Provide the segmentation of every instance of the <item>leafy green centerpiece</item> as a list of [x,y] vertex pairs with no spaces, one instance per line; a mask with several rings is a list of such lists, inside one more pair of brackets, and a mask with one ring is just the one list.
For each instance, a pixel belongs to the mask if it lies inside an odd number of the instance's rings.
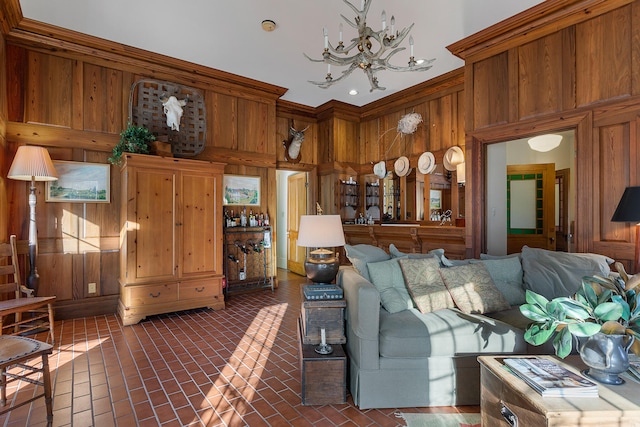
[[[617,277],[583,276],[580,288],[573,297],[558,297],[550,300],[532,291],[526,290],[526,303],[519,307],[522,314],[533,321],[526,330],[524,337],[525,341],[533,345],[540,345],[552,338],[556,355],[564,359],[573,349],[573,337],[590,337],[598,333],[614,335],[628,335],[635,338],[640,338],[640,307],[638,289],[640,282],[640,275],[628,276],[622,263],[616,262],[615,267],[619,274]],[[631,348],[634,353],[640,354],[640,341],[636,340]]]

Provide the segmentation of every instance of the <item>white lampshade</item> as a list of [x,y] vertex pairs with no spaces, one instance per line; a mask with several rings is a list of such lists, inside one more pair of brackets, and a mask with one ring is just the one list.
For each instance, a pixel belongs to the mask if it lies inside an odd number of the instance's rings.
[[33,179],[36,181],[53,181],[58,179],[57,173],[46,148],[38,146],[20,146],[17,151],[9,171],[8,178],[16,180],[30,181]]
[[536,151],[541,152],[547,152],[552,150],[558,147],[561,142],[563,137],[561,135],[553,134],[546,134],[530,138],[528,141],[530,148]]
[[297,246],[308,247],[323,248],[330,247],[345,246],[344,234],[340,215],[302,215],[300,218],[299,232],[297,242]]

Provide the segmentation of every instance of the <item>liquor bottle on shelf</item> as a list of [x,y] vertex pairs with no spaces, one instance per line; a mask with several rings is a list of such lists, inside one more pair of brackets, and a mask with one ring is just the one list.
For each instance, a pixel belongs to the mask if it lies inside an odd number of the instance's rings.
[[237,259],[233,254],[229,254],[231,255],[228,255],[228,258],[232,261],[238,263],[239,263],[239,259]]

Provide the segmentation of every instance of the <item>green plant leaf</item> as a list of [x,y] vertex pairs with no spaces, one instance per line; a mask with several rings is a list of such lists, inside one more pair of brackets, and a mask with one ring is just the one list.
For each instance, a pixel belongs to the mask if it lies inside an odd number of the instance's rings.
[[533,324],[529,326],[525,332],[524,337],[525,341],[533,345],[540,345],[548,341],[551,336],[556,332],[556,325],[554,321],[550,325],[544,324],[546,325]]
[[622,296],[618,295],[613,295],[611,300],[615,303],[619,304],[622,308],[622,312],[621,316],[620,316],[623,320],[628,321],[630,320],[631,310],[629,305],[625,299]]
[[578,301],[574,300],[570,298],[558,298],[553,301],[558,301],[562,307],[565,312],[567,317],[574,319],[585,320],[590,318],[590,312],[589,308],[582,303]]
[[526,290],[525,299],[526,297],[526,302],[530,304],[535,304],[541,307],[546,307],[549,302],[549,300],[545,298],[545,297],[534,292],[529,290]]
[[550,319],[549,315],[542,309],[538,306],[533,304],[524,304],[519,307],[522,314],[526,317],[536,322],[544,322]]
[[594,315],[598,321],[607,321],[611,320],[616,321],[622,317],[623,311],[623,307],[621,304],[614,302],[608,302],[598,305],[594,310]]
[[563,328],[559,333],[554,339],[553,344],[557,357],[564,358],[571,353],[573,340],[569,328]]
[[588,337],[593,335],[597,333],[601,330],[601,325],[597,323],[589,322],[582,322],[580,323],[576,323],[568,325],[567,330],[573,335],[580,337]]
[[586,299],[587,303],[591,308],[595,308],[598,304],[598,298],[594,289],[587,283],[586,284],[584,278],[583,281],[581,290],[582,294]]

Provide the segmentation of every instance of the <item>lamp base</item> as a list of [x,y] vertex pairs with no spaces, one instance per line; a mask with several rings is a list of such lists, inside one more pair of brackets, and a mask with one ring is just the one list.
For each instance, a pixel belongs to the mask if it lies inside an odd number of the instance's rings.
[[331,283],[335,278],[339,269],[339,261],[333,252],[325,249],[320,249],[310,252],[310,257],[305,260],[305,270],[307,278],[313,282],[318,283]]

